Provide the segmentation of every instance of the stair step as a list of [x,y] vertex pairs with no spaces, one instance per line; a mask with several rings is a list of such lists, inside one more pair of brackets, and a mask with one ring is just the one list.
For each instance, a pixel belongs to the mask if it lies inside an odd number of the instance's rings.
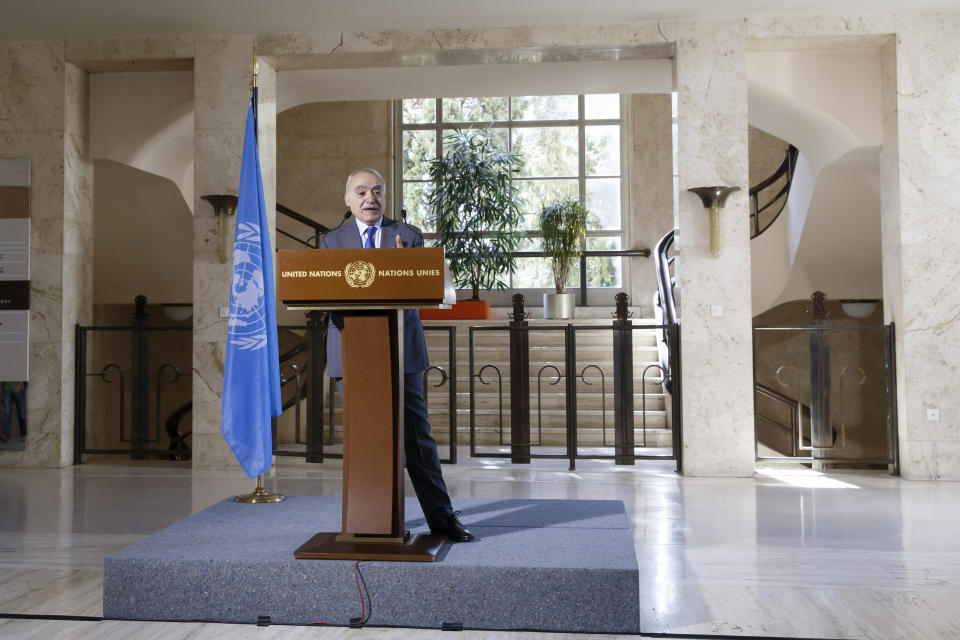
[[[605,418],[608,431],[613,430],[614,416],[612,411],[607,411],[605,416],[598,410],[578,410],[577,415],[578,430],[602,430]],[[566,412],[562,409],[545,409],[538,413],[534,408],[530,414],[531,429],[536,429],[540,420],[544,428],[551,427],[566,428]],[[475,409],[474,422],[477,427],[485,427],[500,428],[500,411],[496,408]],[[648,410],[646,414],[646,429],[669,429],[666,411],[654,411]],[[431,411],[428,414],[431,425],[436,431],[446,429],[449,422],[449,413],[445,411]],[[470,413],[468,409],[457,409],[457,425],[470,425]],[[338,407],[334,413],[334,428],[342,428],[342,413]],[[638,411],[634,416],[634,425],[638,430],[643,427],[644,416]],[[505,407],[503,411],[504,429],[509,429],[510,417],[509,408]],[[325,422],[329,419],[325,414]]]
[[[583,393],[577,395],[577,411],[594,411],[599,412],[605,408],[608,415],[613,415],[613,398],[611,393],[604,404],[601,396],[585,397]],[[543,397],[539,403],[535,397],[530,399],[530,412],[535,413],[540,406],[543,410],[565,410],[566,400],[564,396],[553,395],[549,398]],[[449,401],[447,395],[431,394],[428,398],[427,405],[430,413],[447,413],[449,406]],[[498,398],[494,395],[475,396],[474,405],[476,409],[494,410],[500,406]],[[648,413],[655,411],[665,411],[665,400],[662,395],[658,397],[647,397],[645,408]],[[465,394],[458,394],[457,408],[465,410],[469,408],[469,396]],[[640,413],[644,406],[640,398],[636,397],[634,403],[634,413]],[[509,399],[505,397],[503,401],[503,411],[509,411],[511,406]]]
[[[539,432],[532,426],[530,435],[534,442],[533,449],[543,446],[566,447],[566,432],[565,428],[545,427]],[[613,429],[608,427],[605,438],[602,429],[578,429],[577,436],[578,447],[588,447],[613,446],[615,437]],[[510,434],[508,429],[504,430],[503,441],[507,445],[501,444],[499,428],[487,427],[477,426],[474,431],[477,447],[488,447],[509,446]],[[648,428],[646,432],[646,447],[672,447],[672,432],[668,429],[652,429]],[[457,433],[458,446],[463,455],[468,455],[470,438],[469,428],[458,428]],[[445,428],[433,427],[432,434],[438,445],[449,445],[449,430]],[[640,428],[634,430],[635,447],[642,447],[644,443],[644,434]],[[337,446],[342,443],[342,428],[336,427],[334,434],[334,442]],[[282,448],[286,445],[292,445],[292,435],[286,439],[281,437],[278,443]]]
[[[585,432],[578,430],[577,437],[577,443],[578,447],[614,446],[614,434],[612,429],[608,429],[604,443],[602,431]],[[504,446],[509,447],[509,433],[505,431],[504,440],[508,445],[502,445],[499,440],[499,431],[483,431],[478,428],[475,432],[475,439],[478,447]],[[533,445],[534,450],[539,446],[566,447],[566,430],[550,430],[544,429],[538,445]],[[672,447],[672,433],[668,430],[648,430],[646,437],[646,447]],[[469,431],[465,436],[458,430],[457,437],[458,447],[464,447],[469,453]],[[434,435],[438,444],[449,444],[449,432],[434,431]],[[640,447],[644,441],[640,430],[634,430],[635,446]],[[536,441],[538,435],[535,429],[531,429],[531,438]]]

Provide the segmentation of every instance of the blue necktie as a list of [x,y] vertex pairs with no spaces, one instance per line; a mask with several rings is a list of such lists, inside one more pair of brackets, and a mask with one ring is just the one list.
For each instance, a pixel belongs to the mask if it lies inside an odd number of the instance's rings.
[[374,226],[367,228],[365,232],[366,237],[364,244],[364,248],[375,248],[375,235],[377,230],[378,229]]

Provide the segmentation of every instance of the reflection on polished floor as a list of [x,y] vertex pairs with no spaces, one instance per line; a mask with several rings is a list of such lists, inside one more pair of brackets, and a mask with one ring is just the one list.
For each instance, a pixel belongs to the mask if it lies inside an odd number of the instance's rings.
[[[457,497],[601,499],[623,499],[632,522],[640,572],[641,630],[653,634],[774,636],[800,638],[924,639],[960,637],[960,483],[906,481],[873,471],[812,471],[804,468],[760,469],[755,478],[740,479],[680,477],[669,462],[644,462],[633,468],[586,460],[572,473],[563,461],[536,461],[530,465],[469,461],[443,469],[455,503]],[[127,462],[52,469],[0,469],[0,613],[100,617],[104,557],[230,495],[249,491],[254,485],[238,471],[193,471],[184,464]],[[190,623],[0,619],[0,638],[350,638],[450,638],[450,633],[426,630],[248,626]],[[266,487],[290,495],[340,495],[340,464],[310,465],[284,458],[271,470]],[[469,631],[456,635],[466,640],[493,638],[580,638],[584,635]]]

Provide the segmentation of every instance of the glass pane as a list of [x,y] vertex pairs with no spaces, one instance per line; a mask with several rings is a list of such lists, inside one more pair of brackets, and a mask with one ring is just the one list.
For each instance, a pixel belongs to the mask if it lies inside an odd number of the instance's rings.
[[516,268],[513,274],[512,283],[512,288],[546,288],[553,289],[553,279],[550,260],[546,258],[518,258],[516,261]]
[[442,117],[444,122],[468,122],[499,121],[508,120],[508,102],[506,97],[461,97],[457,98],[443,98],[442,103]]
[[[509,144],[509,136],[507,128],[490,128],[489,130],[492,135],[492,139],[495,147],[500,150],[507,151]],[[442,140],[444,154],[449,146],[449,141],[446,136],[452,131],[448,128],[445,132],[443,142]]]
[[621,226],[620,191],[620,178],[587,178],[586,183],[586,206],[589,212],[588,223],[588,230],[619,230]]
[[[588,287],[620,287],[622,280],[622,257],[587,257],[587,279]],[[588,250],[616,250],[621,248],[621,237],[587,237],[587,246]]]
[[428,164],[435,156],[436,131],[430,130],[409,130],[403,132],[403,176],[404,180],[419,179],[427,179],[429,175],[429,168]]
[[586,175],[601,175],[616,176],[620,175],[620,125],[606,125],[602,126],[585,126],[585,163]]
[[567,95],[565,96],[523,96],[511,98],[512,120],[527,120],[576,119],[578,114],[577,95]]
[[432,123],[436,121],[436,98],[414,98],[402,100],[402,121],[405,123]]
[[537,127],[513,129],[513,151],[521,155],[525,164],[519,175],[526,176],[576,176],[578,172],[578,136],[576,127]]
[[521,236],[519,241],[517,250],[522,251],[541,251],[543,239],[539,237]]
[[622,286],[622,258],[618,257],[587,257],[587,277],[588,287],[605,288],[614,288]]
[[[402,206],[407,212],[407,222],[418,227],[425,233],[431,233],[435,231],[435,226],[426,204],[426,193],[433,184],[430,182],[405,182],[403,186],[403,199]],[[399,218],[399,211],[395,217]]]
[[558,180],[515,180],[514,183],[524,203],[522,228],[529,230],[539,230],[539,215],[544,206],[551,204],[563,199],[578,197],[578,181],[574,179],[562,179]]
[[619,250],[621,247],[621,236],[592,236],[586,238],[586,245],[588,250]]
[[620,119],[620,94],[587,94],[585,97],[585,119]]

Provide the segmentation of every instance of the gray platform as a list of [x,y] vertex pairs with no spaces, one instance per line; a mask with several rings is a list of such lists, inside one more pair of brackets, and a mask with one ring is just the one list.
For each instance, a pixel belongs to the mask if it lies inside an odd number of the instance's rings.
[[[461,623],[464,628],[593,632],[639,632],[638,572],[632,537],[621,501],[498,499],[457,499],[462,519],[479,538],[475,542],[446,545],[435,563],[363,561],[360,566],[374,607],[369,625],[439,628],[443,623]],[[290,497],[284,503],[252,505],[223,501],[108,557],[105,562],[103,612],[104,618],[255,623],[259,616],[269,616],[272,623],[346,625],[361,612],[352,561],[294,560],[291,552],[319,531],[338,531],[341,517],[341,499],[325,497]],[[407,525],[415,534],[428,531],[415,499],[406,499]]]

